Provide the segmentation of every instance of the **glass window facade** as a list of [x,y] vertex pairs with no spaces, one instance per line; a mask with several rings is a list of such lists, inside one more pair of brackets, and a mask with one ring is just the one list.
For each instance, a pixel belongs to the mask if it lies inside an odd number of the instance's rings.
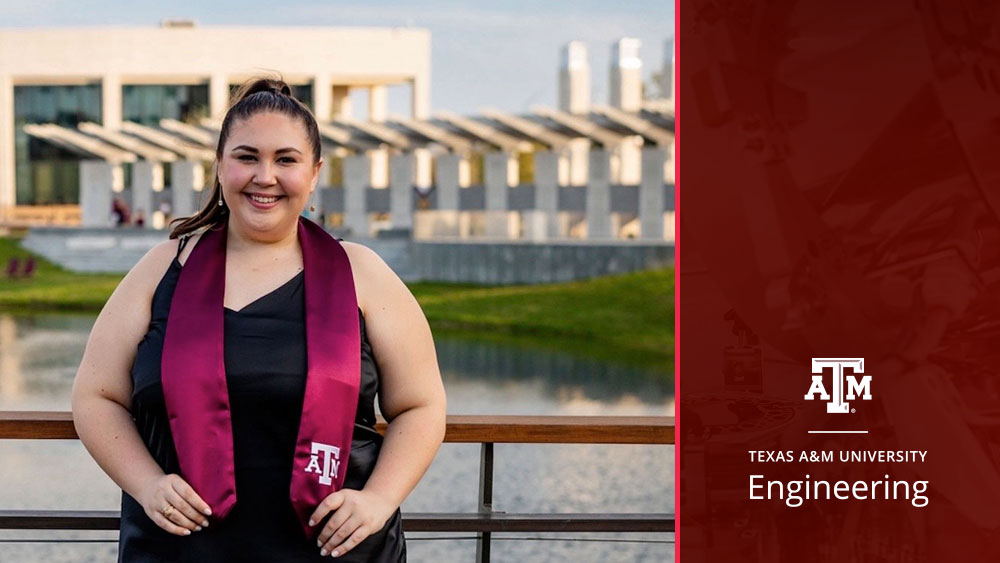
[[[75,129],[80,122],[102,123],[101,84],[14,86],[15,122],[15,203],[19,205],[79,204],[79,169],[80,155],[44,140],[32,137],[23,131],[23,125],[52,123]],[[158,126],[160,119],[169,118],[194,124],[209,114],[209,84],[187,85],[154,84],[150,85],[122,85],[122,119],[150,126]],[[293,95],[312,109],[313,104],[311,84],[292,84]],[[169,166],[164,166],[165,182],[169,185]],[[131,172],[126,169],[126,187]]]
[[160,119],[168,118],[194,124],[200,119],[209,115],[209,91],[207,83],[198,85],[125,85],[122,92],[123,106],[123,119],[150,126],[158,126]]
[[310,84],[298,85],[291,85],[292,92],[293,96],[299,100],[313,111],[314,111],[313,100],[313,88],[311,82]]
[[33,205],[79,203],[79,155],[29,135],[23,131],[23,125],[35,123],[52,123],[74,128],[82,121],[101,122],[101,88],[99,84],[38,86],[14,86],[16,205]]

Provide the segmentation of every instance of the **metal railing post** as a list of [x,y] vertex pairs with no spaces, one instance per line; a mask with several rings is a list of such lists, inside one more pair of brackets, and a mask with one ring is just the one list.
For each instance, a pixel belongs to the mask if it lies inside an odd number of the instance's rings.
[[[480,475],[479,486],[479,513],[487,515],[492,514],[493,482],[493,464],[494,444],[490,442],[484,442],[481,446]],[[476,559],[477,563],[489,563],[491,547],[491,532],[477,532],[477,550]]]

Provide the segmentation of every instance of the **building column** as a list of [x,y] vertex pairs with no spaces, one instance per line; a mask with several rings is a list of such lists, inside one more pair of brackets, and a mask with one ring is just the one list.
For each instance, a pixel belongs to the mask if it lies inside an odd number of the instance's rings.
[[196,192],[201,192],[204,185],[204,169],[201,162],[186,160],[171,162],[171,175],[172,179],[171,192],[172,197],[171,214],[174,218],[190,216],[196,212]]
[[380,123],[386,121],[387,113],[387,90],[385,85],[371,85],[369,88],[369,102],[368,115],[369,121]]
[[637,135],[624,138],[620,144],[615,148],[611,174],[611,184],[634,186],[639,184],[642,174],[642,155],[643,139]]
[[568,178],[564,185],[577,186],[583,186],[587,184],[589,175],[588,168],[591,145],[591,141],[587,138],[575,138],[570,141],[564,151],[568,159]]
[[371,188],[382,189],[388,187],[389,183],[389,150],[385,148],[368,151],[370,171],[369,176],[369,184]]
[[0,218],[4,215],[6,209],[16,204],[15,142],[14,119],[14,94],[13,81],[8,75],[0,75]]
[[163,166],[160,162],[141,160],[133,163],[133,174],[131,190],[132,194],[132,213],[142,211],[148,224],[150,224],[152,215],[156,210],[153,203],[153,192],[163,191]]
[[511,233],[512,228],[509,216],[507,203],[509,186],[509,164],[512,158],[507,152],[491,152],[484,155],[484,163],[485,235],[489,237],[504,238],[515,238],[517,233]]
[[459,211],[459,203],[460,170],[463,159],[461,155],[449,153],[438,156],[435,160],[435,174],[436,180],[435,191],[437,195],[436,202],[436,210]]
[[448,237],[454,238],[461,236],[461,218],[464,214],[459,209],[459,196],[461,167],[464,160],[461,155],[448,153],[436,157],[433,161],[435,176],[434,192],[436,196],[436,203],[433,210],[414,212],[415,220],[413,228],[414,237],[419,238]]
[[520,182],[519,165],[519,161],[516,152],[510,156],[507,162],[507,176],[506,180],[508,188],[518,186]]
[[661,74],[662,85],[661,86],[662,92],[665,98],[672,100],[674,99],[674,85],[673,74],[675,59],[674,42],[673,38],[665,40],[664,45],[663,64]]
[[79,165],[80,177],[80,196],[81,226],[88,227],[106,227],[111,225],[113,172],[113,165],[103,160],[81,160]]
[[589,165],[589,180],[587,187],[585,205],[585,215],[587,223],[587,238],[594,240],[607,239],[612,238],[610,208],[610,166],[611,154],[605,150],[595,150],[590,152]]
[[558,107],[562,111],[574,114],[585,114],[590,110],[591,102],[590,98],[591,88],[590,70],[586,44],[581,41],[571,41],[562,48],[560,52],[559,95]]
[[639,204],[640,238],[646,240],[662,240],[664,224],[664,183],[663,166],[668,157],[666,149],[659,147],[647,147],[642,150],[642,176],[639,188]]
[[121,76],[114,74],[108,74],[103,76],[101,81],[102,125],[107,128],[113,130],[117,130],[121,128],[122,120],[122,91]]
[[413,182],[415,159],[413,153],[404,153],[390,156],[390,205],[391,223],[393,228],[404,229],[413,229]]
[[367,210],[366,193],[369,184],[370,172],[369,157],[365,154],[345,156],[343,163],[344,205],[344,226],[350,229],[354,237],[369,237],[369,222]]
[[417,75],[411,82],[411,116],[413,119],[422,120],[428,119],[430,115],[430,80],[428,71],[427,75]]
[[528,217],[525,227],[525,238],[533,240],[544,240],[552,238],[558,238],[558,201],[560,156],[556,153],[548,151],[539,151],[534,153],[535,197],[534,211]]
[[670,142],[670,144],[663,148],[667,151],[667,158],[664,164],[664,177],[666,182],[671,184],[675,183],[675,146],[674,142]]
[[471,186],[472,182],[471,169],[471,163],[468,157],[462,157],[459,162],[459,178],[458,176],[459,186],[465,188]]
[[122,164],[114,164],[111,169],[112,175],[112,191],[115,193],[119,193],[123,192],[125,188],[124,181],[124,169]]
[[228,78],[225,74],[217,73],[211,75],[209,81],[209,106],[211,119],[222,120],[228,110],[230,99],[230,87]]
[[639,39],[626,37],[618,40],[612,45],[611,54],[611,65],[609,77],[609,105],[627,112],[637,112],[642,106],[642,63],[639,53],[641,43]]
[[421,189],[424,194],[432,186],[432,170],[433,160],[431,151],[424,148],[416,148],[411,151],[415,159],[414,168],[414,178],[413,182],[415,186]]
[[330,118],[352,118],[352,106],[350,96],[350,87],[346,85],[335,85],[332,90],[331,111]]
[[312,94],[313,98],[314,114],[321,123],[327,121],[332,117],[333,103],[333,87],[330,79],[328,75],[314,75],[312,85]]

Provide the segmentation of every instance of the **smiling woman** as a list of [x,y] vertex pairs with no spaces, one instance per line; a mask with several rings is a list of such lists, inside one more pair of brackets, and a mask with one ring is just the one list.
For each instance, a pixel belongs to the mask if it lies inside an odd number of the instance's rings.
[[[229,226],[244,231],[251,224],[260,227],[248,230],[247,235],[258,237],[263,233],[286,233],[302,211],[315,188],[322,163],[320,138],[317,124],[309,109],[291,95],[291,89],[283,82],[263,79],[247,83],[235,95],[236,102],[227,115],[222,126],[216,152],[216,176],[209,204],[200,213],[179,223],[170,234],[172,239],[219,222],[221,216],[232,213]],[[252,210],[268,211],[277,210],[272,214],[247,213]]]
[[[259,79],[244,86],[224,120],[217,149],[216,176],[210,203],[195,216],[178,222],[169,241],[154,248],[124,278],[96,320],[73,389],[73,412],[77,431],[89,452],[123,490],[119,558],[123,561],[313,561],[330,554],[348,561],[397,562],[406,558],[399,506],[426,470],[443,438],[445,399],[430,329],[412,294],[378,256],[363,246],[338,241],[301,215],[315,187],[322,163],[316,120],[281,81]],[[375,397],[388,424],[384,440],[375,430]]]
[[[251,116],[234,126],[219,164],[218,176],[222,191],[223,205],[230,209],[230,227],[255,237],[265,233],[288,233],[290,225],[296,221],[315,188],[322,160],[309,158],[311,151],[302,126],[295,119],[279,113],[267,112]],[[282,146],[291,140],[293,146]]]

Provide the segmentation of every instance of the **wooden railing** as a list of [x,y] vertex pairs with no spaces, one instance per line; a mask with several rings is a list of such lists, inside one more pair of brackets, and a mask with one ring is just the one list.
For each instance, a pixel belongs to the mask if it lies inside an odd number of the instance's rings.
[[[445,443],[481,443],[478,513],[404,513],[403,530],[414,532],[475,532],[477,536],[477,562],[488,562],[490,558],[491,534],[499,532],[642,532],[673,533],[675,523],[673,513],[626,513],[524,514],[493,511],[493,487],[494,443],[546,444],[622,444],[669,445],[674,443],[674,422],[672,417],[492,416],[451,415],[447,419]],[[41,530],[117,530],[119,525],[119,511],[39,510],[0,510],[0,529]],[[78,439],[70,412],[13,411],[0,413],[0,439]],[[376,428],[384,434],[386,423],[380,419]]]

